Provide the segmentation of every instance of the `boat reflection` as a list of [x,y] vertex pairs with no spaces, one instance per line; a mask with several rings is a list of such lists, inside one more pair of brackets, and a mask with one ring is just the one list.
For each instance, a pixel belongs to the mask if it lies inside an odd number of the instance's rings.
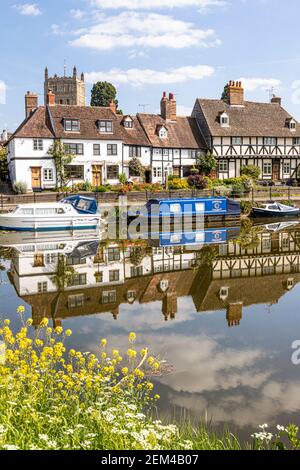
[[[51,318],[55,327],[67,318],[99,314],[111,314],[115,320],[119,317],[121,304],[161,302],[162,320],[175,319],[178,314],[178,298],[190,296],[197,312],[225,311],[228,327],[237,326],[241,323],[244,307],[255,304],[274,304],[300,281],[300,225],[283,224],[275,230],[265,226],[234,228],[229,236],[226,228],[226,240],[216,243],[207,243],[202,237],[200,250],[188,241],[184,244],[173,238],[171,233],[165,245],[160,239],[157,247],[145,240],[101,241],[96,232],[55,237],[45,234],[38,237],[26,234],[10,234],[8,238],[0,238],[0,244],[14,249],[9,274],[9,278],[20,298],[32,307],[34,325],[38,325],[43,317]],[[195,243],[199,241],[195,233]]]

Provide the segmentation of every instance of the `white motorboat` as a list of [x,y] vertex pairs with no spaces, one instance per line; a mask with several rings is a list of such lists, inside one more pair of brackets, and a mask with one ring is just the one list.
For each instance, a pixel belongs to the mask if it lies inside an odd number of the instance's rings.
[[266,218],[271,217],[283,217],[298,216],[300,213],[299,207],[294,206],[290,206],[275,202],[271,201],[267,203],[261,204],[261,207],[253,207],[251,216],[256,217],[262,217]]
[[58,203],[28,204],[18,205],[14,211],[6,214],[0,214],[0,230],[15,231],[50,231],[79,230],[94,229],[100,227],[102,223],[102,218],[97,209],[97,205],[93,199],[83,198],[80,205],[80,209],[76,209],[72,203],[66,200]]

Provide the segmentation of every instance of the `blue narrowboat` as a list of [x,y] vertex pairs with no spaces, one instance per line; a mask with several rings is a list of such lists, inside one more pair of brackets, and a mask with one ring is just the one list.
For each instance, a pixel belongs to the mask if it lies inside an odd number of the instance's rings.
[[199,231],[166,233],[161,233],[159,242],[161,247],[181,246],[194,245],[214,245],[227,244],[229,240],[236,238],[240,235],[240,227],[235,227],[233,228],[229,227],[227,228],[210,228]]
[[164,218],[169,218],[171,219],[187,217],[194,217],[201,216],[205,218],[215,219],[220,218],[235,218],[240,217],[241,213],[240,203],[236,201],[223,197],[212,198],[211,196],[206,198],[176,199],[151,199],[140,211],[129,211],[129,218],[133,218],[140,217],[158,221]]

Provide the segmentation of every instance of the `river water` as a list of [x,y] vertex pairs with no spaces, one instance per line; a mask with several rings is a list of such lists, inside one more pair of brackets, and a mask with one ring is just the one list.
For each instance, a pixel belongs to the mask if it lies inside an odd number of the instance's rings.
[[159,414],[172,419],[187,417],[193,420],[206,420],[218,428],[228,427],[246,439],[264,422],[271,426],[299,421],[300,397],[300,367],[292,362],[293,342],[300,339],[300,224],[293,222],[252,227],[250,223],[244,223],[241,229],[212,231],[208,237],[201,235],[188,245],[177,237],[171,237],[166,241],[100,241],[98,234],[91,232],[68,234],[0,234],[1,277],[0,284],[1,316],[10,318],[15,329],[18,324],[16,309],[19,305],[25,305],[27,317],[32,317],[35,325],[46,315],[54,325],[62,325],[73,330],[73,335],[67,344],[85,352],[98,352],[100,338],[107,338],[111,347],[126,351],[128,332],[135,331],[138,337],[137,346],[148,346],[153,353],[167,362],[167,373],[156,379],[156,387],[161,396]]

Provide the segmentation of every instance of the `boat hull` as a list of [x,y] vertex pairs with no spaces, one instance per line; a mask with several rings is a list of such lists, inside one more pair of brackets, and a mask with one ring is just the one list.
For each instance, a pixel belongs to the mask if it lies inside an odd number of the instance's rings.
[[94,229],[99,227],[101,223],[101,217],[93,216],[65,217],[42,217],[38,218],[34,217],[19,217],[0,215],[0,230],[11,231],[35,232],[52,231],[79,230]]
[[300,209],[291,210],[287,211],[272,211],[263,209],[255,208],[252,211],[252,217],[256,218],[260,217],[261,218],[276,218],[291,217],[295,217],[300,215]]

